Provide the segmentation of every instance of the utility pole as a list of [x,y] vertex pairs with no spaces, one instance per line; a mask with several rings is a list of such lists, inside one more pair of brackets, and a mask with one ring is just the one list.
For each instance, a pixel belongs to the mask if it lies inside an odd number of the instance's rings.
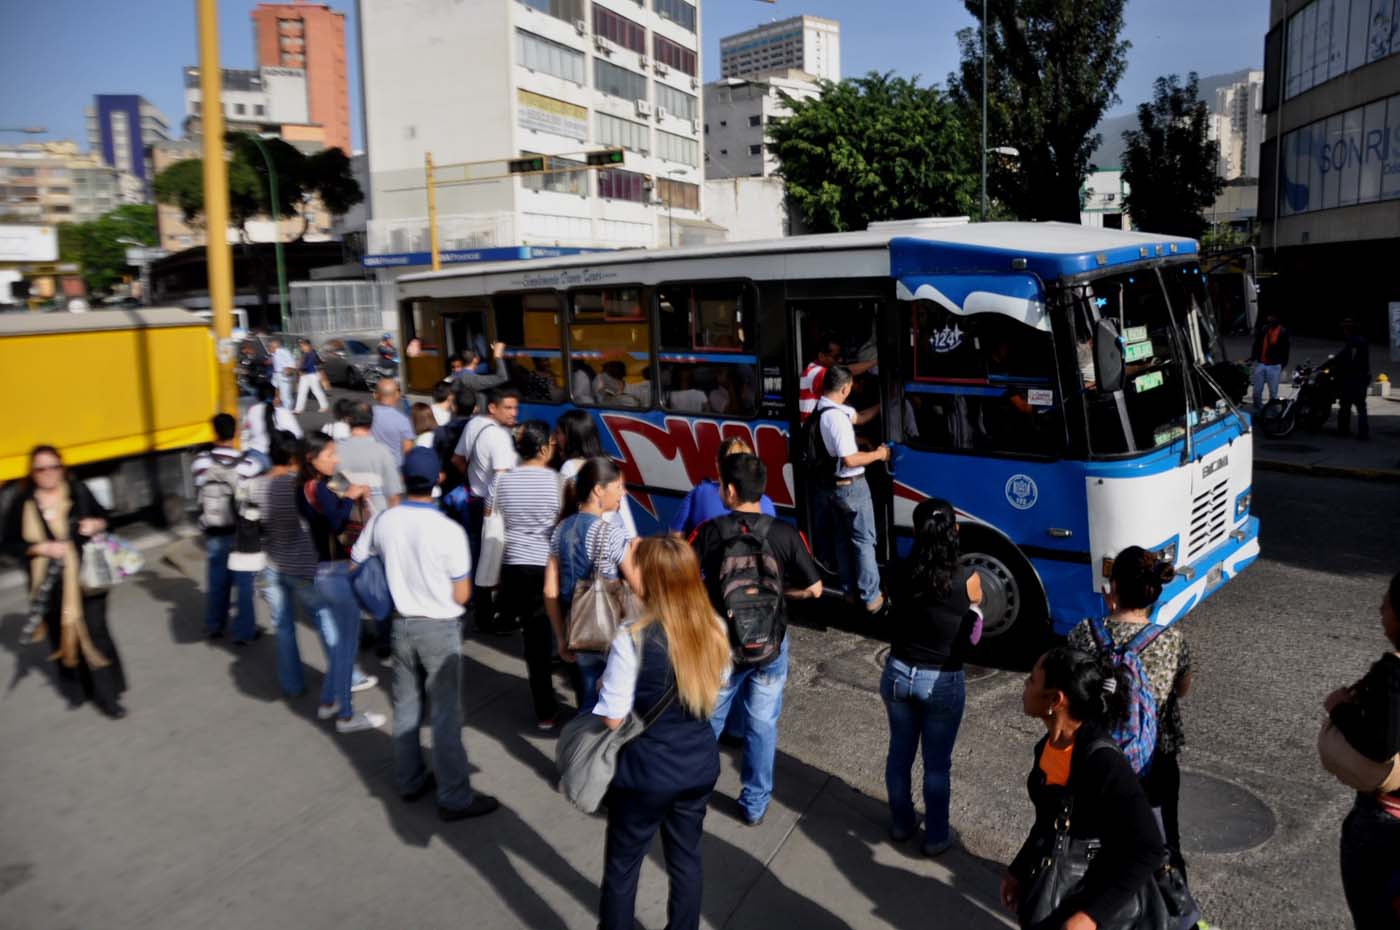
[[988,13],[987,0],[982,1],[982,29],[981,122],[981,172],[980,195],[980,220],[985,222],[987,218],[988,133],[987,128],[988,100],[988,28],[987,21]]
[[434,178],[434,163],[430,152],[425,152],[426,191],[432,270],[441,271],[440,248],[437,219],[435,179]]
[[269,176],[270,214],[273,224],[275,262],[277,274],[281,328],[284,333],[288,331],[288,295],[283,247],[281,242],[280,233],[278,174],[262,138],[259,134],[248,134],[250,138],[258,149],[264,161]]
[[232,308],[233,292],[231,252],[226,238],[229,214],[227,169],[224,148],[224,125],[221,97],[222,77],[219,58],[217,0],[197,0],[203,135],[202,153],[206,231],[206,257],[210,303],[213,314],[219,366],[219,411],[237,416],[237,392],[234,375],[234,356],[232,344]]

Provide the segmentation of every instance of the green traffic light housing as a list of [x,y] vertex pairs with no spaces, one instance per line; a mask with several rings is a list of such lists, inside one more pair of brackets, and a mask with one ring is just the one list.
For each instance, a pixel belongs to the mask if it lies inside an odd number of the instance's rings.
[[523,158],[513,159],[508,162],[508,167],[509,173],[526,173],[539,172],[545,170],[544,158],[541,156],[535,156]]
[[619,148],[595,152],[591,152],[586,154],[586,164],[591,167],[616,167],[624,164],[624,150]]

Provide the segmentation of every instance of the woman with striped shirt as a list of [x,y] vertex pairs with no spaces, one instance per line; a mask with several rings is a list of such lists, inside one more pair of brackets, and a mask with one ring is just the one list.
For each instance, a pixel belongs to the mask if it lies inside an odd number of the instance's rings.
[[550,556],[550,538],[562,506],[562,479],[549,465],[556,449],[550,425],[540,420],[528,420],[518,429],[514,444],[521,463],[497,476],[492,497],[493,508],[501,514],[505,525],[505,541],[500,584],[503,620],[506,628],[521,627],[530,688],[539,729],[554,729],[558,712],[551,675],[552,640],[549,621],[545,613],[543,599],[545,568]]

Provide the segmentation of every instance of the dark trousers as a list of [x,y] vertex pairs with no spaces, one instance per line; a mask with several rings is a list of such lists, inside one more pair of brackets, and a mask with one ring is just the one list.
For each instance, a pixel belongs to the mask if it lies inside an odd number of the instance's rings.
[[[478,630],[494,631],[498,628],[495,617],[492,588],[486,588],[473,584],[472,595],[467,605],[467,612],[474,620]],[[468,501],[468,521],[466,529],[471,555],[473,572],[475,572],[481,553],[481,542],[485,508],[485,501],[474,496]]]
[[599,923],[601,930],[633,930],[635,904],[640,868],[659,827],[669,881],[667,930],[697,930],[700,921],[703,880],[700,848],[708,800],[713,788],[712,784],[679,792],[647,792],[614,788],[608,793],[608,818]]
[[[109,711],[118,706],[118,698],[127,688],[122,663],[109,629],[106,617],[107,597],[105,593],[83,598],[84,620],[95,650],[110,663],[102,668],[91,668],[80,653],[77,666],[73,669],[58,663],[61,689],[72,703],[78,704],[91,699],[103,710]],[[53,591],[53,609],[46,621],[51,649],[59,649],[61,631],[60,618],[62,598],[62,584]],[[77,696],[73,694],[74,682],[78,690]]]
[[1369,439],[1369,431],[1367,405],[1367,393],[1368,385],[1343,385],[1340,391],[1338,413],[1338,432],[1343,435],[1348,435],[1350,431],[1350,409],[1355,406],[1357,414],[1357,436],[1363,439]]
[[1340,847],[1340,864],[1343,888],[1356,930],[1395,930],[1400,927],[1400,820],[1387,814],[1372,797],[1358,795],[1357,801],[1343,823]]
[[551,665],[553,649],[552,629],[544,609],[543,596],[544,566],[503,565],[501,576],[502,595],[499,602],[503,624],[518,625],[522,628],[527,675],[535,713],[539,721],[553,720],[559,712],[554,690]]
[[1160,811],[1164,836],[1172,864],[1185,874],[1185,864],[1181,853],[1179,811],[1181,776],[1178,754],[1157,752],[1153,757],[1149,772],[1140,780],[1151,805]]

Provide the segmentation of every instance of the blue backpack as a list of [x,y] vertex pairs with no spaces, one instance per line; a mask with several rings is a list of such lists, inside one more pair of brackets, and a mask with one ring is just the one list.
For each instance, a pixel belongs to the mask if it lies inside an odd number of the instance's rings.
[[1115,648],[1114,641],[1101,618],[1090,618],[1091,631],[1099,649],[1108,656],[1112,665],[1123,672],[1129,686],[1128,705],[1125,717],[1109,729],[1110,733],[1137,775],[1143,776],[1150,768],[1157,740],[1157,707],[1140,655],[1166,628],[1150,622],[1126,644],[1120,648]]

